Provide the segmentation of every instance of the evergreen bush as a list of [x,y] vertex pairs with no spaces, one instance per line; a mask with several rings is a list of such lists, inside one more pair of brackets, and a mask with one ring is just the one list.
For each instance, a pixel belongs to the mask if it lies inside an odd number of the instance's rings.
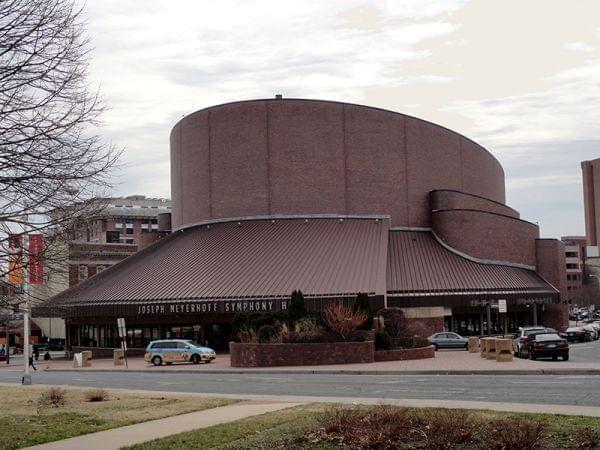
[[392,339],[388,333],[379,329],[375,334],[375,350],[390,350],[392,346]]

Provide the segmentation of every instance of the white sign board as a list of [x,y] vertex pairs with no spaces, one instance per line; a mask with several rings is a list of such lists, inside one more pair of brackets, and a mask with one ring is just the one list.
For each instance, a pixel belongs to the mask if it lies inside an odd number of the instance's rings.
[[125,338],[126,336],[126,332],[125,319],[123,318],[118,318],[117,321],[119,337],[121,338]]
[[83,365],[82,353],[76,353],[74,354],[73,363],[73,367],[82,367]]
[[506,313],[507,311],[507,303],[505,299],[499,299],[498,302],[499,313]]

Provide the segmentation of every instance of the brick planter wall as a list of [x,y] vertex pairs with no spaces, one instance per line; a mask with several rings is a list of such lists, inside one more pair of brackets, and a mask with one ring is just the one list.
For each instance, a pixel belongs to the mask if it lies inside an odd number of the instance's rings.
[[369,340],[364,342],[305,343],[273,344],[251,344],[230,342],[231,367],[261,367],[340,364],[359,363],[372,363],[374,359],[374,342]]
[[[83,351],[92,351],[92,358],[113,358],[113,348],[93,347],[73,346],[71,352],[76,353]],[[137,348],[129,348],[127,352],[127,356],[143,356],[145,353],[145,349]]]
[[435,357],[435,346],[428,346],[426,347],[408,349],[397,349],[386,351],[374,351],[374,362],[403,360],[411,360],[431,358]]

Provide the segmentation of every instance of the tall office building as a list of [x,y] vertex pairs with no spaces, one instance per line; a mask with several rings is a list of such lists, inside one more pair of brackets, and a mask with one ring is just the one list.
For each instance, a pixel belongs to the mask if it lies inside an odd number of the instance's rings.
[[589,161],[584,161],[581,163],[583,179],[584,205],[585,217],[585,225],[588,246],[598,246],[600,231],[600,158]]

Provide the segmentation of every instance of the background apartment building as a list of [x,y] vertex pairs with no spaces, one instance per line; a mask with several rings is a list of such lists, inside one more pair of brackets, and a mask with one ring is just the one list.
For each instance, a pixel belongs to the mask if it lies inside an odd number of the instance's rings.
[[565,256],[567,279],[567,294],[569,298],[572,293],[582,288],[586,274],[586,245],[587,241],[585,236],[563,236],[561,239],[565,245]]
[[[159,231],[159,214],[170,213],[172,203],[167,199],[147,198],[142,195],[133,195],[128,197],[106,198],[95,200],[106,205],[100,212],[82,224],[75,231],[71,241],[65,243],[55,250],[61,254],[53,259],[58,262],[51,263],[45,267],[44,283],[30,286],[30,293],[34,304],[39,305],[49,298],[88,279],[119,262],[167,234]],[[54,338],[65,338],[64,320],[56,318],[35,318],[35,322],[41,329],[44,336]],[[162,228],[170,229],[170,223]]]

